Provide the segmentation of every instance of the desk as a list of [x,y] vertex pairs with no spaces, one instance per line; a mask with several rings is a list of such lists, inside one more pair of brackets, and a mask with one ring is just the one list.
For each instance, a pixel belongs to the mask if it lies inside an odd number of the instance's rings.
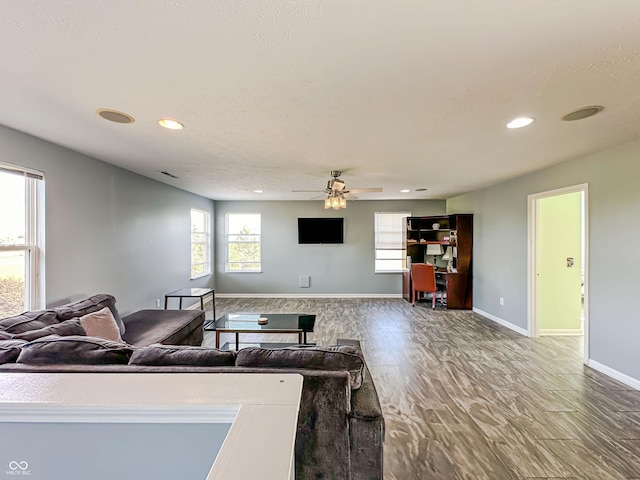
[[182,309],[182,302],[183,298],[200,298],[200,305],[202,310],[204,310],[204,297],[211,294],[212,298],[212,311],[213,315],[212,319],[215,321],[216,317],[215,310],[215,290],[210,288],[184,288],[165,295],[165,303],[164,308],[167,309],[169,298],[179,298],[179,308]]
[[[446,305],[448,309],[472,309],[471,283],[469,274],[457,272],[450,272],[439,270],[434,273],[436,273],[436,282],[438,286],[444,286],[447,300]],[[412,285],[410,271],[405,269],[402,274],[402,280],[403,298],[408,301],[411,301],[411,291]]]

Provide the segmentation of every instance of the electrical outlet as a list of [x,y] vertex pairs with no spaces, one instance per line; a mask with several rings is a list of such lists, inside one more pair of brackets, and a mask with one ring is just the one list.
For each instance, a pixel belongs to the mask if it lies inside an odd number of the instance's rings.
[[499,299],[499,303],[502,307],[504,304],[504,299],[505,298],[501,297]]
[[156,308],[159,308],[157,309],[161,308],[161,299],[157,298],[159,299],[156,299]]

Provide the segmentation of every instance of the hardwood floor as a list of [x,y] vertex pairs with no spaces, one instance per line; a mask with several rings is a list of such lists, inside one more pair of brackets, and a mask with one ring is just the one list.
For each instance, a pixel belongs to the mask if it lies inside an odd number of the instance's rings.
[[[560,478],[599,480],[618,479],[640,479],[640,392],[582,365],[582,339],[578,337],[548,337],[529,339],[469,311],[433,311],[424,302],[414,307],[401,299],[216,299],[217,313],[245,311],[262,313],[295,312],[317,314],[316,327],[309,341],[324,345],[334,343],[337,338],[355,338],[360,340],[380,397],[386,422],[385,479],[494,480]],[[296,341],[296,335],[243,336],[240,341]],[[215,336],[207,332],[205,345],[213,345]],[[232,341],[232,335],[223,335],[222,342]]]

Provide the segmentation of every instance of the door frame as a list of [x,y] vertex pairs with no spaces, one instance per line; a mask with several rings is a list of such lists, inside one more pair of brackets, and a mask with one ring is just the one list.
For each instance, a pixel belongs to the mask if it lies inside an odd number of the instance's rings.
[[589,355],[589,234],[589,217],[588,184],[585,183],[528,195],[528,284],[527,307],[527,336],[531,338],[539,338],[538,300],[539,290],[538,263],[539,259],[538,246],[538,238],[540,215],[539,203],[542,199],[566,194],[579,192],[583,193],[584,223],[582,227],[584,238],[584,299],[584,315],[583,338],[584,363],[588,365]]

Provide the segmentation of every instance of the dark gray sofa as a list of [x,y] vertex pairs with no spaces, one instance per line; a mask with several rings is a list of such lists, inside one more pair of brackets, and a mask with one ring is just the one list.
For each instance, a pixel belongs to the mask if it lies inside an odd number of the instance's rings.
[[[336,346],[322,347],[304,347],[273,350],[245,349],[237,354],[202,347],[172,346],[166,344],[167,340],[178,341],[185,345],[194,344],[203,332],[194,332],[192,321],[182,320],[183,327],[172,333],[168,325],[170,316],[151,326],[156,333],[152,335],[143,331],[142,325],[152,321],[149,313],[122,318],[126,331],[123,336],[131,345],[110,342],[76,335],[64,337],[45,337],[15,346],[20,350],[16,360],[20,363],[5,363],[0,365],[0,372],[64,372],[171,373],[182,372],[205,373],[298,373],[304,378],[295,449],[297,479],[382,479],[383,472],[384,421],[376,389],[357,340],[338,340]],[[110,299],[91,297],[96,304]],[[161,338],[166,345],[147,345],[158,342]],[[164,311],[150,310],[156,314]],[[0,319],[0,333],[3,324]]]
[[110,294],[97,294],[79,301],[45,310],[24,312],[23,314],[0,319],[0,341],[4,332],[14,335],[19,335],[30,332],[40,331],[44,334],[54,333],[62,334],[55,330],[59,324],[108,307],[111,311],[119,327],[123,341],[131,345],[140,346],[145,346],[157,343],[172,345],[201,345],[203,338],[205,312],[201,310],[141,310],[121,318],[116,306],[116,299]]

